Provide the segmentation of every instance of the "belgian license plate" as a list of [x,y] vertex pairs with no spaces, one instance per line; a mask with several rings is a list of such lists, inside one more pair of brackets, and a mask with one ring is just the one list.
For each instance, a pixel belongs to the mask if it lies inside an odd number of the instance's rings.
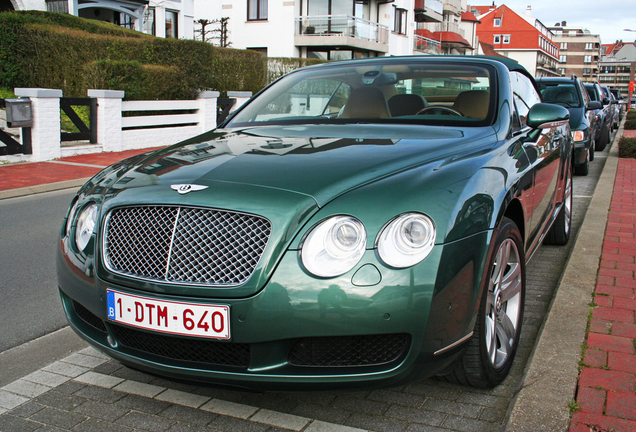
[[107,305],[108,319],[120,323],[149,330],[173,334],[230,340],[229,317],[229,306],[188,303],[160,300],[121,293],[113,290],[107,290]]

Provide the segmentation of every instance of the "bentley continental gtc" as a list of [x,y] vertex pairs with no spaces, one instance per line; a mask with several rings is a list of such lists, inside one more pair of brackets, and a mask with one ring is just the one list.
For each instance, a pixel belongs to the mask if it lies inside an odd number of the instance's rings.
[[534,79],[518,64],[505,58],[432,56],[428,57],[390,57],[326,63],[293,71],[265,88],[213,130],[164,149],[129,158],[101,171],[78,191],[61,228],[57,254],[58,282],[63,307],[71,327],[92,345],[125,365],[176,379],[258,389],[306,389],[393,385],[406,380],[435,375],[478,388],[498,385],[507,375],[519,344],[524,311],[526,264],[542,243],[566,244],[570,234],[572,199],[572,141],[566,108],[542,102]]

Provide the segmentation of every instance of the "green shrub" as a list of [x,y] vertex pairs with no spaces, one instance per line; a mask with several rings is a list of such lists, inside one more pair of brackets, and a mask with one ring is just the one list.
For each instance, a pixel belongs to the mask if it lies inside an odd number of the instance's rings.
[[631,130],[632,130],[636,129],[636,118],[629,118],[625,120],[624,129]]
[[618,144],[619,146],[619,157],[624,158],[636,158],[636,138],[621,137]]
[[636,110],[629,110],[626,115],[626,120],[629,120],[636,119]]
[[113,89],[126,91],[125,99],[191,99],[202,89],[211,89],[225,93],[229,90],[258,92],[266,83],[266,61],[258,52],[220,48],[200,41],[157,38],[104,22],[83,19],[65,14],[31,11],[0,12],[0,87],[36,87],[61,89],[65,96],[85,97],[89,88]]

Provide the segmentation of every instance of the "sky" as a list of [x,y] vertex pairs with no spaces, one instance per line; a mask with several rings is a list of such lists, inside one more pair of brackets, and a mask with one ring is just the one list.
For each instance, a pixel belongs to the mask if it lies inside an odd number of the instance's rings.
[[[623,29],[631,29],[636,30],[636,0],[499,0],[494,3],[498,6],[505,5],[519,13],[524,12],[529,5],[532,9],[532,16],[540,20],[545,26],[550,27],[559,22],[566,21],[568,26],[587,28],[591,33],[600,35],[602,44],[610,44],[618,40],[626,42],[632,42],[636,40],[636,32],[628,32]],[[469,5],[491,5],[492,1],[467,0]]]

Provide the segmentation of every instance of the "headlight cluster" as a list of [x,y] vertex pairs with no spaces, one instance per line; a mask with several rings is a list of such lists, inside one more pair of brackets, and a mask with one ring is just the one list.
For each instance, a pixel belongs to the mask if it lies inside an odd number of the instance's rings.
[[91,203],[83,207],[76,219],[75,219],[75,215],[77,211],[78,203],[76,202],[72,207],[69,213],[65,229],[66,235],[70,235],[73,222],[76,220],[75,233],[75,243],[79,251],[84,251],[90,240],[96,226],[99,208],[96,203]]
[[[304,240],[301,249],[301,257],[304,267],[311,273],[320,277],[335,277],[352,270],[362,257],[366,249],[367,237],[364,225],[356,218],[349,216],[335,216],[322,222],[313,228]],[[399,268],[405,268],[416,264],[423,260],[430,252],[434,245],[436,231],[434,223],[428,216],[418,213],[407,213],[398,216],[383,227],[378,236],[376,243],[378,254],[381,260],[390,267]]]

